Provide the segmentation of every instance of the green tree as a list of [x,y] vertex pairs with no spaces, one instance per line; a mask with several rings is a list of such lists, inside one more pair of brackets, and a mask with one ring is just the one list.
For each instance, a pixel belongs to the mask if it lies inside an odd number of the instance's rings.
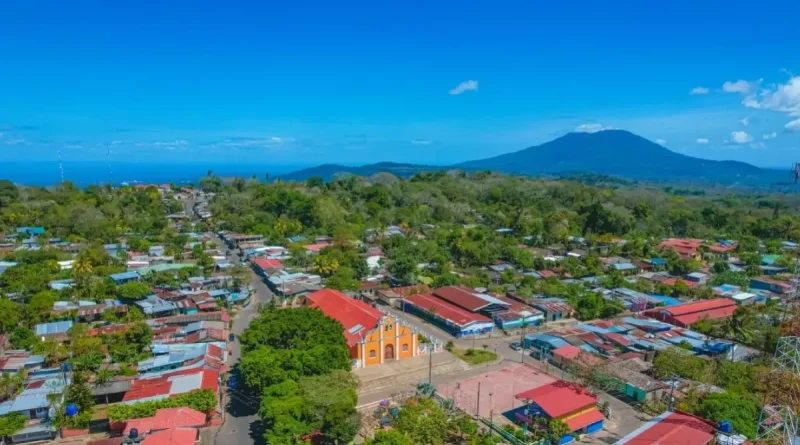
[[4,438],[10,436],[24,428],[27,420],[25,416],[18,412],[9,412],[11,413],[1,416],[0,417],[0,437]]
[[342,291],[356,291],[360,289],[360,283],[355,279],[353,270],[348,267],[341,267],[330,277],[325,281],[326,287]]
[[759,411],[759,405],[749,397],[738,393],[726,391],[722,393],[711,393],[705,396],[700,403],[698,408],[697,415],[714,422],[719,422],[723,420],[730,420],[735,431],[751,439],[755,437],[757,427]]
[[443,444],[447,437],[448,427],[448,416],[440,406],[432,398],[417,398],[408,401],[395,419],[394,426],[397,430],[411,438],[415,443],[436,445]]
[[415,445],[415,443],[412,439],[395,429],[389,430],[380,430],[376,432],[373,438],[367,440],[363,443],[366,445]]
[[121,299],[129,301],[135,301],[143,298],[151,293],[150,288],[146,283],[135,281],[129,281],[117,287],[117,293]]

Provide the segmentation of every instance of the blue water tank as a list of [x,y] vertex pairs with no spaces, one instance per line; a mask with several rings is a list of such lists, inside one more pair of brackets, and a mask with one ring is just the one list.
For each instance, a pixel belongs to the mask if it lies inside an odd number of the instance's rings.
[[78,407],[73,403],[71,403],[66,406],[65,413],[68,417],[72,417],[78,414]]
[[731,422],[727,420],[722,420],[719,424],[718,428],[720,432],[727,433],[732,433],[733,429],[732,428]]

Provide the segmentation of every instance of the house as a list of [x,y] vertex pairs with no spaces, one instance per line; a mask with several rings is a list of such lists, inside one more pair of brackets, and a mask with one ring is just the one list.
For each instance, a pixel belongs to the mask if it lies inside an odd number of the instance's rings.
[[757,295],[753,293],[743,292],[739,292],[729,297],[732,299],[739,305],[751,305],[755,303],[757,299]]
[[541,323],[544,319],[543,313],[537,309],[505,296],[496,295],[493,297],[507,304],[507,310],[490,314],[496,325],[503,329],[512,329],[521,327],[525,325],[533,326]]
[[[186,442],[189,444],[193,444],[197,434],[197,429],[206,426],[207,423],[206,414],[188,407],[181,407],[177,408],[164,408],[157,410],[155,415],[152,417],[141,418],[128,420],[124,428],[124,435],[129,437],[131,430],[136,429],[139,435],[144,437],[143,443],[147,443],[149,439],[156,444],[165,443],[174,444],[174,441],[166,442],[162,441],[159,436],[154,436],[154,434],[177,429],[181,429],[194,430],[195,437],[192,442]],[[153,440],[155,437],[159,437],[159,440]]]
[[644,312],[644,315],[680,327],[689,327],[696,322],[700,320],[707,319],[714,320],[731,317],[734,313],[737,307],[736,301],[726,298],[717,298],[715,299],[695,301],[667,307],[653,309]]
[[706,445],[714,441],[717,428],[715,424],[698,417],[678,411],[667,411],[644,424],[613,444],[616,445],[647,445],[670,444],[693,445]]
[[676,253],[683,259],[699,259],[701,255],[699,248],[703,245],[703,241],[698,239],[690,239],[668,238],[659,243],[658,247],[661,249],[667,249],[672,250]]
[[410,312],[430,321],[441,328],[457,337],[489,333],[493,330],[494,324],[491,319],[481,314],[470,311],[429,294],[420,293],[406,297],[401,302],[401,308],[405,311]]
[[62,376],[55,378],[30,382],[25,387],[17,396],[0,404],[0,415],[5,415],[13,412],[17,412],[23,415],[28,419],[43,419],[48,417],[51,402],[47,399],[49,394],[61,394],[66,386]]
[[164,373],[152,377],[140,378],[133,381],[130,389],[124,395],[121,403],[127,404],[153,400],[160,400],[197,390],[209,389],[218,395],[219,391],[220,372],[216,370],[203,368],[196,368]]
[[545,322],[550,321],[555,321],[567,318],[571,318],[574,314],[574,309],[562,299],[554,298],[534,298],[531,304],[533,307],[541,311]]
[[45,230],[44,227],[38,226],[32,227],[18,227],[16,230],[17,234],[22,234],[30,236],[37,236],[45,234]]
[[685,280],[690,281],[694,283],[700,284],[704,284],[709,280],[709,275],[701,272],[693,272],[685,275]]
[[141,277],[140,276],[139,272],[135,271],[131,271],[127,272],[119,273],[108,275],[114,281],[116,285],[121,285],[128,282],[135,281],[139,281]]
[[145,299],[134,302],[138,306],[139,306],[146,315],[157,316],[163,316],[171,315],[177,310],[174,304],[161,298],[156,295],[148,295]]
[[769,291],[778,294],[788,294],[791,288],[791,283],[785,281],[781,281],[762,276],[760,277],[751,278],[750,283],[750,288],[752,289]]
[[390,361],[412,358],[420,354],[420,347],[416,328],[409,326],[392,316],[384,314],[366,303],[351,298],[334,289],[325,289],[309,294],[306,298],[308,307],[319,309],[326,315],[342,324],[350,353],[351,361],[355,367],[363,367],[381,364]]
[[598,398],[586,388],[576,383],[561,380],[516,394],[515,397],[526,404],[515,412],[516,416],[520,421],[533,424],[535,417],[541,416],[548,420],[557,419],[564,421],[568,425],[569,433],[562,438],[558,444],[562,445],[574,441],[573,433],[584,434],[590,434],[601,430],[605,419],[604,415],[597,409]]
[[252,258],[251,262],[256,272],[262,276],[266,277],[272,274],[273,272],[282,270],[284,267],[283,263],[279,259],[256,258]]
[[35,327],[35,333],[37,337],[44,338],[54,338],[58,340],[66,340],[68,331],[70,330],[73,325],[73,321],[61,321],[57,322],[37,324]]

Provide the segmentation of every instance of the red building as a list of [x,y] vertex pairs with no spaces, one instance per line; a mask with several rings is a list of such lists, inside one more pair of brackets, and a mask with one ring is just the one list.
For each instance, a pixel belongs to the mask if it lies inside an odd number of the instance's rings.
[[666,412],[619,440],[613,445],[647,445],[670,444],[693,445],[705,445],[711,442],[715,438],[716,427],[713,423],[688,414],[677,411],[675,412]]
[[718,298],[716,299],[696,301],[667,307],[659,307],[643,312],[646,316],[680,327],[688,328],[693,324],[700,320],[707,319],[714,320],[731,317],[737,308],[737,304],[734,300],[726,298]]

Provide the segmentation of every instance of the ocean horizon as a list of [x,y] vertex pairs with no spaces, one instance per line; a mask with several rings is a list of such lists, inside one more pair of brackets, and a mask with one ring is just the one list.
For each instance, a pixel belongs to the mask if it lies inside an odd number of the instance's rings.
[[[268,172],[272,176],[281,175],[311,166],[309,165],[232,164],[198,163],[111,163],[111,173],[106,162],[72,162],[63,162],[64,180],[73,182],[76,186],[85,187],[94,184],[106,184],[110,182],[114,184],[168,183],[183,184],[196,183],[211,170],[218,177],[241,177],[250,178],[254,175],[262,182]],[[0,162],[0,179],[6,179],[21,185],[45,187],[60,184],[61,174],[58,162]]]

